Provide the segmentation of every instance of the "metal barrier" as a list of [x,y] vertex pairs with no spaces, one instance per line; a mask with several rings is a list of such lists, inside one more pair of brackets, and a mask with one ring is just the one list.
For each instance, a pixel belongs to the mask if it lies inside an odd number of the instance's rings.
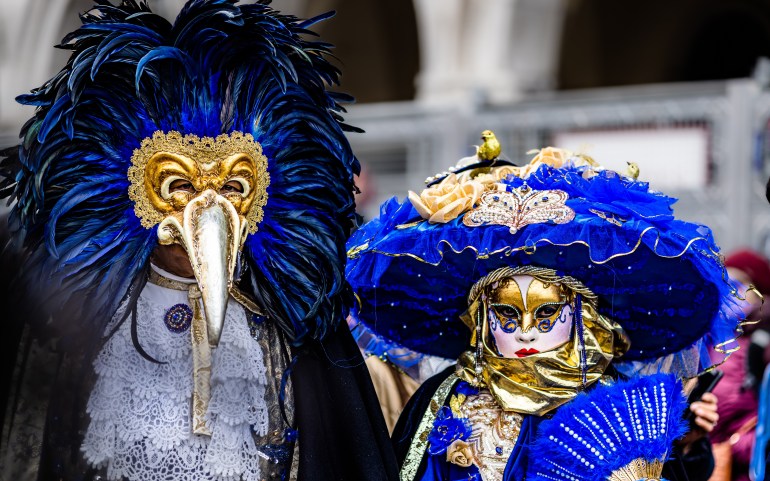
[[[374,198],[361,212],[368,218],[376,215],[379,204],[392,195],[404,196],[409,189],[419,191],[426,177],[445,170],[459,159],[472,154],[480,132],[486,129],[495,131],[508,158],[520,163],[528,161],[527,151],[552,144],[566,133],[648,130],[701,129],[707,137],[708,148],[705,160],[708,174],[706,182],[697,188],[665,189],[666,194],[680,198],[674,209],[681,218],[705,224],[712,228],[724,252],[743,246],[752,246],[770,254],[770,207],[764,198],[765,186],[770,170],[770,96],[753,78],[721,82],[655,85],[542,94],[508,106],[470,106],[427,108],[413,102],[355,105],[349,108],[347,121],[366,130],[366,134],[351,134],[349,139],[373,181]],[[6,143],[16,141],[15,132],[3,132]],[[644,162],[640,162],[642,180],[646,180]]]
[[[370,104],[350,107],[347,121],[366,130],[366,134],[350,134],[351,143],[374,182],[375,200],[362,208],[365,217],[376,216],[378,204],[392,195],[404,196],[408,189],[420,190],[426,177],[445,170],[460,158],[473,154],[472,146],[479,143],[478,134],[487,128],[495,131],[508,158],[520,163],[528,161],[527,151],[548,145],[567,133],[594,131],[601,132],[642,130],[701,129],[705,134],[708,146],[704,167],[708,173],[705,183],[695,188],[666,189],[665,194],[681,199],[674,207],[678,217],[711,226],[724,252],[743,246],[751,246],[770,253],[770,207],[764,197],[765,183],[770,173],[770,93],[763,91],[753,78],[728,81],[659,85],[552,93],[507,106],[433,109],[425,108],[416,103]],[[642,180],[646,180],[644,163],[640,162]]]

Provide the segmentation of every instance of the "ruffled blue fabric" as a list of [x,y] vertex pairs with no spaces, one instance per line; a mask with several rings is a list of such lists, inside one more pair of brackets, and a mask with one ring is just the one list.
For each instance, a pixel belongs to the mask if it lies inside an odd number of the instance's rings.
[[362,350],[365,356],[370,356],[372,355],[392,364],[414,379],[419,378],[420,362],[424,359],[425,355],[402,346],[385,338],[373,331],[364,324],[357,322],[351,328],[351,332],[355,341]]
[[[709,227],[675,219],[671,207],[675,199],[650,190],[647,183],[630,180],[608,170],[584,179],[584,168],[568,167],[557,169],[544,165],[526,179],[527,186],[535,190],[558,189],[568,193],[567,205],[575,211],[575,219],[565,224],[531,224],[512,234],[506,226],[466,227],[460,217],[446,224],[432,224],[422,220],[411,204],[393,198],[383,204],[379,218],[364,225],[348,242],[349,256],[346,274],[358,298],[356,318],[387,339],[416,351],[454,359],[468,346],[470,332],[458,319],[467,308],[467,295],[474,282],[500,266],[533,265],[555,269],[559,274],[576,277],[600,297],[599,310],[622,325],[631,339],[631,349],[623,359],[629,361],[655,359],[675,353],[702,341],[712,346],[733,338],[740,319],[733,294]],[[523,185],[524,180],[510,176],[505,182],[509,190]]]

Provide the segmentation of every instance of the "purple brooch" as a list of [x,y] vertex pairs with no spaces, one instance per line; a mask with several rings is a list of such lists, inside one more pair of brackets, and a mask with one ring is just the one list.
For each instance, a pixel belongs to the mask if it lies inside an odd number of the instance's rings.
[[180,303],[173,306],[166,311],[164,318],[165,325],[171,332],[178,333],[182,333],[190,328],[193,316],[193,311],[188,305]]

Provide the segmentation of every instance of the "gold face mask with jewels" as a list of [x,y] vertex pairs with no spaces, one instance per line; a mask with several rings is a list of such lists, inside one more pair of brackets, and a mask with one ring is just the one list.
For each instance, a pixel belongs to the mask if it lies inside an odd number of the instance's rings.
[[200,290],[207,323],[209,343],[216,345],[220,337],[228,298],[239,252],[247,236],[256,232],[263,217],[263,209],[267,201],[267,190],[270,180],[267,170],[267,158],[263,155],[261,146],[251,135],[240,132],[219,135],[215,138],[186,135],[173,131],[166,133],[159,131],[142,141],[140,148],[134,151],[127,174],[130,182],[129,196],[135,205],[135,212],[144,227],[151,228],[157,225],[159,243],[165,245],[177,243],[185,247]]
[[[460,356],[457,366],[457,376],[475,386],[488,388],[503,410],[526,414],[543,415],[572,399],[586,387],[600,380],[611,361],[627,352],[629,345],[628,338],[618,324],[597,312],[597,297],[582,283],[568,276],[561,276],[551,269],[534,266],[516,266],[497,269],[476,282],[469,294],[469,308],[460,318],[471,330],[471,349]],[[577,333],[575,329],[567,329],[566,341],[549,349],[521,356],[508,357],[499,353],[499,341],[493,337],[491,314],[497,316],[500,310],[491,305],[503,299],[509,300],[505,304],[515,304],[519,299],[521,312],[530,311],[536,314],[537,306],[553,302],[564,302],[560,316],[568,317],[570,325],[579,321],[582,327]],[[528,322],[529,332],[539,332],[534,319]],[[553,333],[562,323],[558,318],[548,333]],[[522,279],[533,279],[526,288],[522,288]],[[522,291],[528,293],[526,309],[521,295]],[[579,310],[577,306],[578,295],[581,300]],[[518,279],[514,287],[509,283]]]
[[173,131],[166,134],[160,131],[143,140],[140,148],[134,151],[128,177],[130,181],[129,196],[135,204],[135,211],[144,227],[150,228],[160,223],[170,214],[181,214],[192,199],[210,189],[227,199],[248,224],[248,233],[255,233],[263,217],[263,209],[267,200],[267,188],[270,182],[266,159],[260,146],[251,135],[238,132],[220,135],[215,138],[186,135]]
[[491,342],[501,356],[510,358],[521,357],[548,351],[568,341],[573,323],[573,307],[567,303],[567,293],[559,283],[545,283],[538,279],[527,275],[521,275],[503,279],[488,287],[487,299],[490,337]]

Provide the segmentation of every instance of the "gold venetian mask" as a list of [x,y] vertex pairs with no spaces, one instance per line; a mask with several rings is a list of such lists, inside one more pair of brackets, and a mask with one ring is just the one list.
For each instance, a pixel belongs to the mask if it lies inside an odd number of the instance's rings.
[[247,236],[256,232],[267,200],[267,187],[270,181],[267,171],[267,161],[260,146],[251,135],[238,132],[220,135],[216,138],[187,135],[172,131],[168,133],[158,132],[143,140],[140,148],[134,151],[128,177],[130,182],[129,196],[135,204],[135,212],[144,227],[151,228],[157,225],[159,242],[165,245],[177,243],[183,246],[187,252],[201,292],[211,343],[216,344],[219,338],[238,254]]
[[489,331],[492,340],[500,355],[510,358],[521,357],[550,350],[569,341],[573,320],[573,307],[567,303],[567,295],[564,288],[559,283],[546,283],[532,276],[526,275],[518,275],[503,279],[489,286],[487,296]]
[[460,318],[472,330],[471,349],[460,356],[457,369],[458,376],[471,384],[488,388],[500,406],[505,410],[528,414],[542,415],[573,398],[583,389],[600,379],[609,363],[628,349],[628,340],[620,326],[596,311],[598,299],[586,286],[576,279],[558,274],[552,269],[529,265],[504,267],[491,272],[476,282],[469,293],[469,308]]
[[182,213],[191,200],[210,190],[215,194],[224,197],[233,207],[246,224],[248,233],[255,233],[263,215],[263,208],[267,200],[266,190],[270,180],[267,171],[267,160],[262,153],[261,147],[250,134],[235,132],[229,135],[223,134],[216,138],[185,135],[173,131],[166,134],[157,131],[151,138],[144,139],[140,148],[134,151],[128,175],[130,181],[129,196],[135,203],[135,211],[143,226],[150,228],[161,223],[170,215],[175,214],[181,221]]

